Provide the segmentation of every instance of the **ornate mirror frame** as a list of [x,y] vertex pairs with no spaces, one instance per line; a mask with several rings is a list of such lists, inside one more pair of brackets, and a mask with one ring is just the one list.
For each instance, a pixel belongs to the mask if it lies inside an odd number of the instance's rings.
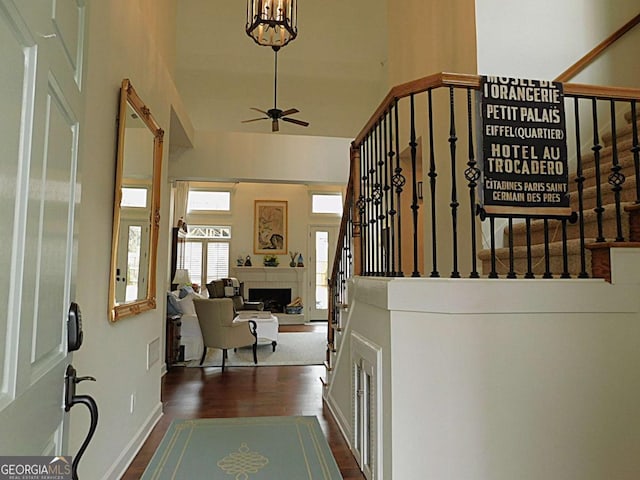
[[[138,95],[128,79],[124,79],[121,86],[119,108],[116,170],[111,254],[111,266],[109,284],[109,318],[111,322],[115,322],[123,318],[156,308],[156,270],[157,250],[160,216],[160,201],[161,169],[163,150],[163,140],[164,132],[153,117],[151,112]],[[119,302],[116,297],[117,282],[120,277],[117,262],[122,216],[121,201],[125,167],[125,136],[128,109],[132,109],[138,117],[142,120],[153,136],[153,146],[152,173],[150,191],[148,263],[145,268],[148,267],[146,286],[146,292],[139,294],[135,300]]]

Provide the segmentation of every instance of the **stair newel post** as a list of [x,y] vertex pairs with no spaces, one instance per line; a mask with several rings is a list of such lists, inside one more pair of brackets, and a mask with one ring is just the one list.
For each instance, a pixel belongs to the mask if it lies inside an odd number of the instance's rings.
[[432,271],[429,277],[436,278],[440,277],[437,265],[437,239],[436,216],[436,180],[437,176],[435,158],[433,116],[432,89],[428,89],[428,106],[429,140],[429,172],[428,174],[430,186],[431,214],[432,254]]
[[496,269],[496,257],[495,234],[495,219],[492,215],[490,218],[489,216],[490,228],[490,245],[491,257],[490,255],[491,263],[491,270],[487,278],[499,278]]
[[410,96],[410,143],[412,178],[412,202],[411,207],[412,211],[413,239],[413,268],[412,277],[420,277],[418,262],[418,211],[419,209],[417,193],[417,147],[415,121],[415,96],[412,92]]
[[403,170],[401,166],[399,139],[399,111],[398,100],[396,97],[393,104],[394,118],[395,155],[396,163],[393,178],[393,184],[395,188],[397,211],[397,247],[398,269],[398,276],[404,277],[402,257],[402,219],[401,196],[406,182],[406,178],[403,174]]
[[597,235],[596,242],[604,242],[605,240],[603,233],[603,215],[604,209],[602,203],[602,192],[600,166],[600,153],[602,146],[599,142],[599,140],[597,106],[597,100],[593,97],[592,102],[593,139],[593,145],[591,149],[594,153],[595,172],[596,182],[596,207],[594,211],[596,214],[598,234]]
[[468,123],[467,127],[468,133],[468,157],[467,168],[465,171],[465,177],[468,182],[469,194],[469,199],[471,230],[471,244],[472,250],[471,254],[472,268],[469,278],[479,278],[479,274],[477,270],[476,214],[476,193],[477,182],[480,177],[480,171],[476,165],[474,150],[473,131],[473,122],[472,93],[470,88],[467,88],[467,117]]
[[509,270],[506,278],[513,279],[517,278],[514,268],[514,246],[513,235],[514,237],[513,230],[513,219],[508,217],[508,241],[509,263]]
[[580,241],[580,257],[581,267],[577,278],[588,278],[588,274],[586,270],[585,236],[584,213],[584,186],[585,178],[583,174],[583,164],[581,150],[580,118],[579,109],[579,97],[574,98],[574,110],[576,145],[577,158],[576,175],[578,206],[579,235]]
[[460,278],[460,274],[458,270],[458,243],[457,216],[459,204],[457,197],[456,160],[457,139],[455,120],[455,111],[454,88],[450,86],[449,91],[450,129],[449,136],[451,175],[451,200],[450,204],[452,221],[452,236],[453,258],[453,270],[451,274],[451,278]]
[[622,212],[620,194],[623,185],[625,181],[625,175],[621,172],[622,168],[619,163],[617,141],[616,121],[615,110],[615,101],[611,98],[610,103],[611,126],[612,132],[612,164],[611,173],[608,178],[608,182],[611,186],[614,193],[615,208],[616,214],[616,242],[620,242],[624,241],[624,238],[622,230]]
[[531,279],[536,278],[533,272],[532,261],[532,253],[531,230],[531,218],[525,218],[526,232],[526,237],[527,259],[527,271],[524,278]]
[[350,153],[351,161],[351,168],[352,172],[351,179],[353,190],[351,201],[351,212],[353,218],[352,225],[353,251],[353,274],[358,276],[362,274],[363,270],[362,243],[362,220],[361,215],[362,213],[360,209],[362,196],[361,189],[361,146],[356,147],[352,145]]
[[395,219],[397,212],[395,208],[394,186],[395,182],[394,173],[394,157],[396,154],[394,150],[393,139],[393,112],[394,106],[391,105],[388,116],[388,123],[387,136],[388,147],[387,156],[388,158],[386,172],[385,174],[390,181],[387,185],[388,191],[387,195],[389,208],[388,212],[389,218],[388,228],[389,238],[389,247],[388,254],[390,262],[390,272],[391,276],[397,276],[396,263],[396,250],[395,225]]
[[554,278],[550,270],[550,253],[549,230],[549,222],[547,218],[544,218],[543,222],[544,240],[544,255],[545,271],[542,278]]

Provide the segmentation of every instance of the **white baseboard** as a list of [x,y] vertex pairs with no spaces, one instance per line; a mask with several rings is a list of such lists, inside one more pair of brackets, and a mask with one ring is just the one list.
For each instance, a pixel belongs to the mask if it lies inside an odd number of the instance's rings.
[[352,453],[354,450],[352,446],[352,429],[350,423],[344,415],[342,411],[334,401],[330,394],[324,397],[324,401],[338,426],[341,433],[348,445]]
[[112,466],[105,474],[101,480],[118,480],[122,477],[155,426],[163,415],[162,404],[160,401],[154,410],[152,411],[136,434],[125,447]]

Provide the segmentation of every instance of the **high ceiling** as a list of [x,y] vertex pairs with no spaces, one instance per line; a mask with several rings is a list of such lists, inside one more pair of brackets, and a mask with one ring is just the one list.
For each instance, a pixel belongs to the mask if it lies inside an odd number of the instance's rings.
[[[354,137],[388,91],[386,69],[387,49],[386,0],[298,0],[298,37],[278,53],[278,109],[296,108],[301,112],[291,116],[311,123],[307,128],[280,122],[280,133],[335,137]],[[260,117],[251,107],[267,110],[274,106],[274,53],[270,48],[258,46],[245,32],[246,0],[179,0],[177,9],[176,83],[196,130],[251,132],[267,133],[271,131],[271,123],[267,120],[243,124],[242,120]]]

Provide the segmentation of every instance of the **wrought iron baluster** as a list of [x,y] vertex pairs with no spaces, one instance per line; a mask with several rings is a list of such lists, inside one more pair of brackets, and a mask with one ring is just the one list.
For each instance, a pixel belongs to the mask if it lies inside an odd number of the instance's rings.
[[468,133],[468,147],[469,151],[468,156],[467,168],[464,173],[465,177],[468,182],[469,194],[470,220],[471,224],[471,255],[472,269],[470,274],[470,278],[479,278],[479,274],[477,270],[477,261],[476,214],[476,205],[475,190],[477,186],[477,182],[480,177],[480,171],[476,165],[473,142],[473,125],[472,93],[470,88],[467,88],[467,117],[468,123],[467,127]]
[[527,271],[524,278],[531,279],[536,278],[533,272],[532,259],[532,252],[531,229],[531,221],[530,217],[525,219],[526,231],[526,239]]
[[401,166],[399,143],[399,114],[398,99],[394,100],[395,137],[396,167],[394,171],[393,182],[396,194],[397,214],[397,238],[398,276],[404,276],[402,257],[402,217],[401,196],[406,182],[406,178],[403,174],[403,170]]
[[371,168],[371,173],[373,185],[372,196],[373,205],[372,214],[372,221],[374,237],[372,245],[372,249],[374,264],[374,275],[378,276],[381,275],[381,223],[380,219],[381,201],[381,186],[378,166],[379,162],[381,148],[379,131],[380,127],[379,121],[375,126],[373,132],[373,152]]
[[584,213],[584,186],[585,178],[583,174],[583,170],[581,148],[580,117],[579,110],[579,99],[574,97],[574,117],[575,121],[577,162],[576,172],[576,176],[578,203],[578,218],[579,226],[580,248],[580,257],[581,269],[578,278],[589,278],[586,269],[585,236]]
[[622,230],[622,213],[620,193],[625,180],[625,175],[621,172],[622,168],[619,163],[617,143],[616,118],[615,115],[615,102],[612,98],[610,101],[611,126],[612,132],[612,164],[611,173],[608,178],[608,182],[611,186],[614,193],[615,208],[616,214],[616,242],[620,242],[624,241],[624,238]]
[[498,278],[498,274],[496,270],[496,257],[495,234],[495,217],[489,217],[490,225],[490,245],[491,257],[490,255],[491,263],[491,270],[487,278]]
[[397,276],[396,263],[397,253],[396,255],[395,220],[397,212],[395,206],[394,185],[395,187],[394,162],[394,157],[397,153],[394,151],[393,136],[394,127],[393,116],[394,105],[391,105],[389,113],[388,144],[389,149],[388,154],[388,167],[387,171],[391,181],[388,194],[389,206],[389,224],[388,228],[389,234],[389,244],[390,270],[392,276]]
[[368,196],[367,200],[368,208],[368,239],[369,275],[375,275],[376,269],[374,253],[375,245],[375,207],[373,197],[375,179],[373,175],[375,171],[372,166],[374,161],[375,149],[375,140],[374,136],[375,128],[373,129],[369,137],[369,152],[367,166],[368,184]]
[[454,94],[454,89],[450,86],[449,91],[450,129],[449,136],[450,154],[451,176],[452,185],[451,186],[451,202],[450,202],[452,221],[452,236],[453,258],[453,270],[451,274],[451,278],[460,278],[460,274],[458,270],[458,242],[457,219],[457,212],[459,205],[457,198],[456,167],[456,153],[457,141],[455,121]]
[[436,180],[437,176],[435,158],[433,122],[432,90],[428,89],[428,112],[429,134],[429,159],[429,171],[428,175],[430,180],[431,217],[432,251],[432,270],[430,276],[434,278],[440,277],[437,266],[437,238],[436,215]]
[[413,215],[412,214],[413,224],[413,268],[412,277],[418,277],[420,276],[418,264],[418,211],[419,207],[417,199],[417,150],[415,120],[415,103],[414,94],[410,94],[410,141],[412,180],[412,203],[411,207]]
[[393,254],[391,247],[390,216],[390,211],[389,192],[390,188],[389,181],[389,173],[387,161],[389,150],[388,140],[389,120],[390,112],[385,112],[383,119],[383,149],[380,161],[384,180],[383,193],[383,225],[384,255],[385,276],[392,276],[391,263],[391,258]]
[[545,267],[545,271],[542,278],[554,278],[550,270],[550,256],[549,233],[549,228],[548,219],[544,218],[543,222],[544,236],[544,253]]
[[633,145],[630,151],[633,153],[634,163],[634,167],[636,182],[636,198],[635,203],[640,205],[640,146],[638,136],[638,124],[637,126],[638,119],[636,109],[636,101],[635,99],[631,101],[631,117],[632,125]]
[[592,101],[593,137],[593,145],[591,149],[594,153],[594,157],[596,180],[596,207],[594,211],[596,215],[598,233],[597,235],[596,242],[604,242],[605,240],[603,233],[603,212],[601,184],[600,161],[600,153],[602,146],[599,142],[597,102],[594,97]]
[[362,275],[369,275],[370,271],[369,246],[369,229],[368,206],[369,202],[368,191],[368,167],[369,145],[369,135],[363,140],[361,162],[361,174],[362,184],[360,197],[361,227],[362,260],[363,266]]
[[513,219],[508,217],[508,241],[509,263],[509,270],[506,278],[512,279],[517,278],[514,268],[514,245],[513,236],[514,238],[513,231]]
[[572,278],[569,272],[568,259],[568,252],[567,229],[567,219],[561,219],[562,233],[562,239],[563,271],[560,278]]
[[351,163],[353,171],[352,178],[353,186],[351,214],[352,216],[352,240],[350,244],[352,248],[353,262],[352,267],[354,275],[363,275],[364,269],[362,231],[362,205],[364,202],[362,192],[362,162],[363,148],[362,144],[358,146],[352,145],[351,154]]

